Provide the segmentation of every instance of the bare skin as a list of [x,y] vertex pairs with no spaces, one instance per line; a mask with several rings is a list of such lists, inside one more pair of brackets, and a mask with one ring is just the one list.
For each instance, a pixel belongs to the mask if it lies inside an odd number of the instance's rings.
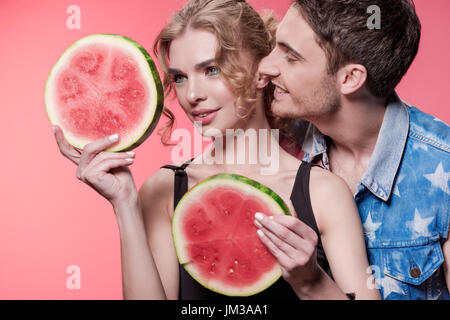
[[[87,145],[82,153],[70,147],[64,139],[61,129],[57,127],[56,138],[62,154],[78,165],[77,177],[91,186],[111,203],[117,217],[121,240],[124,299],[177,299],[179,288],[178,262],[171,237],[171,219],[173,212],[173,171],[161,168],[137,190],[126,160],[131,155],[103,152],[114,143],[103,139]],[[316,248],[318,237],[313,230],[295,217],[276,217],[259,221],[261,240],[275,256],[280,264],[285,279],[301,299],[346,299],[344,292],[354,292],[360,299],[379,299],[378,291],[368,289],[366,283],[369,276],[366,272],[368,266],[361,226],[357,210],[350,192],[341,179],[322,169],[314,168],[311,172],[310,193],[312,205],[327,256],[336,282],[332,281],[318,265],[316,258]],[[199,68],[199,64],[214,58],[217,42],[214,35],[205,31],[189,29],[171,43],[170,59],[171,68],[178,70],[174,77],[176,95],[181,106],[192,121],[192,110],[221,108],[211,125],[223,133],[227,129],[270,129],[262,104],[262,89],[267,82],[257,76],[257,104],[252,116],[244,121],[237,117],[233,103],[236,98],[220,75],[213,61]],[[289,199],[300,161],[279,148],[279,170],[275,175],[261,176],[262,164],[218,164],[206,165],[197,158],[187,169],[190,188],[196,183],[214,174],[225,172],[242,174],[269,186],[279,194],[295,216],[295,211]],[[207,157],[215,152],[214,148],[221,136],[213,136],[214,143],[202,156]],[[225,147],[224,154],[235,153]],[[250,151],[245,149],[246,157]]]

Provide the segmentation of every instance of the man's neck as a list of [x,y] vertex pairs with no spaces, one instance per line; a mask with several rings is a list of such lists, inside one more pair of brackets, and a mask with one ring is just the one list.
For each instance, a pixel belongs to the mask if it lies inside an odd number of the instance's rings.
[[321,133],[331,138],[332,142],[331,148],[336,152],[340,154],[346,154],[355,159],[371,155],[375,146],[384,117],[386,109],[386,103],[380,100],[362,101],[352,101],[346,99],[338,111],[331,115],[318,119],[312,121]]
[[346,100],[337,112],[324,118],[312,121],[323,134],[331,138],[331,142],[328,146],[327,152],[331,171],[344,179],[351,190],[355,193],[357,184],[361,181],[362,176],[366,170],[375,147],[385,114],[386,106],[382,101],[352,101]]

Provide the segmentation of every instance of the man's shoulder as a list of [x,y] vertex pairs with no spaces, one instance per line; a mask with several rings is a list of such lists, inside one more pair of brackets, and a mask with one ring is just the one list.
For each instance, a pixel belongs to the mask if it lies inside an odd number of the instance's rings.
[[416,108],[416,107],[407,105],[407,111],[408,109],[410,127],[408,136],[413,139],[415,144],[422,144],[432,146],[446,152],[450,152],[450,126],[441,120]]

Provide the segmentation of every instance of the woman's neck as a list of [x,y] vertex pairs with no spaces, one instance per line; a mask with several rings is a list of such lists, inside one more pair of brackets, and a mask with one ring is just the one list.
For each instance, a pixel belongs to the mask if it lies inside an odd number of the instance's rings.
[[271,128],[265,113],[262,103],[262,99],[260,99],[249,118],[245,119],[239,127],[232,130],[227,130],[229,134],[222,136],[213,138],[213,142],[202,155],[205,163],[214,165],[219,172],[236,173],[247,175],[252,173],[267,174],[274,174],[278,173],[280,152],[278,131]]

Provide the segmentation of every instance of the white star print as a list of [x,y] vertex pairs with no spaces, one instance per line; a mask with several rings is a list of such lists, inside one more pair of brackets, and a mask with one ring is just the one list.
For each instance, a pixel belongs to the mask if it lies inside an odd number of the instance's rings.
[[425,174],[424,177],[431,182],[433,187],[436,187],[448,194],[450,194],[450,190],[448,184],[450,177],[450,172],[444,172],[444,171],[442,163],[441,161],[433,174]]
[[434,217],[426,218],[422,218],[417,208],[415,210],[414,220],[406,222],[406,226],[412,230],[414,235],[417,236],[431,236],[428,227],[431,223],[433,221]]
[[413,147],[414,150],[416,150],[420,148],[421,149],[425,151],[428,151],[428,149],[427,145],[422,143],[418,143],[414,142]]
[[371,213],[370,211],[366,220],[363,225],[364,231],[364,232],[370,240],[374,240],[375,238],[375,231],[380,227],[382,223],[374,223],[372,220]]
[[405,175],[399,175],[399,177],[397,179],[396,183],[394,187],[393,194],[394,194],[399,197],[401,197],[399,191],[398,186],[402,181],[405,177]]
[[383,287],[383,296],[385,300],[386,298],[393,292],[401,294],[405,294],[405,293],[399,285],[395,279],[388,277],[384,277],[380,279],[377,279],[377,285]]

